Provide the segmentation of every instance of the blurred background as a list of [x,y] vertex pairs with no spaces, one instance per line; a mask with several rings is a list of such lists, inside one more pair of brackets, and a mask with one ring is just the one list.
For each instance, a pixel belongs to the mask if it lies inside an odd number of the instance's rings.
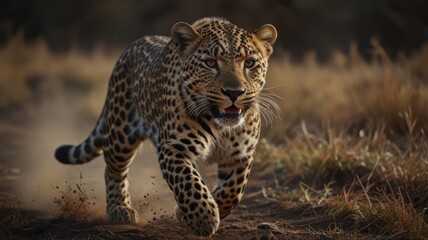
[[[53,158],[54,148],[63,143],[76,143],[85,138],[95,123],[105,98],[108,80],[116,60],[127,45],[144,35],[169,35],[171,27],[178,21],[192,22],[207,15],[223,17],[251,32],[267,22],[277,27],[279,35],[270,64],[266,92],[278,102],[281,111],[271,113],[265,123],[264,137],[268,143],[285,149],[293,146],[293,142],[308,136],[319,136],[327,142],[332,139],[364,139],[368,136],[390,140],[407,155],[409,146],[419,139],[426,145],[425,133],[428,128],[428,0],[267,0],[261,1],[229,0],[207,1],[185,0],[181,1],[165,0],[148,1],[134,0],[100,0],[88,1],[78,0],[46,1],[24,0],[2,0],[0,7],[0,179],[19,179],[18,188],[27,204],[41,206],[49,204],[58,191],[54,186],[79,180],[79,172],[90,188],[95,188],[103,199],[103,162],[99,159],[84,166],[72,167],[59,164]],[[154,192],[163,184],[152,148],[146,145],[138,158],[149,158],[152,162],[140,161],[131,171],[131,188],[141,196]],[[338,135],[329,135],[333,129]]]
[[[226,18],[251,32],[267,22],[273,24],[279,32],[272,61],[272,73],[269,78],[270,86],[280,88],[275,90],[285,101],[280,100],[280,105],[291,111],[284,120],[290,120],[290,114],[299,119],[311,117],[314,121],[322,119],[316,114],[309,114],[319,108],[308,109],[309,116],[303,116],[304,102],[316,97],[321,100],[320,95],[325,95],[327,101],[315,101],[314,104],[323,104],[322,111],[331,116],[331,111],[327,113],[325,107],[335,108],[345,106],[345,98],[355,102],[360,100],[349,99],[349,94],[337,91],[332,96],[318,92],[302,99],[303,90],[310,92],[320,82],[326,86],[331,82],[336,91],[341,85],[362,84],[369,78],[381,79],[386,66],[392,72],[392,63],[405,64],[406,71],[391,75],[408,74],[399,78],[409,81],[426,83],[426,44],[428,40],[428,2],[423,0],[344,0],[282,0],[250,1],[238,0],[202,1],[188,0],[178,1],[166,0],[148,1],[126,0],[119,2],[111,0],[101,1],[41,1],[7,0],[1,2],[0,15],[0,114],[12,117],[11,112],[21,112],[27,103],[38,104],[48,98],[69,97],[88,111],[86,115],[96,119],[103,100],[107,81],[116,60],[125,47],[143,35],[169,35],[171,26],[178,21],[192,22],[201,17],[217,16]],[[330,98],[341,99],[340,106],[336,106]],[[409,104],[404,103],[400,111],[407,110]],[[16,116],[15,121],[23,120],[22,116]],[[59,94],[61,88],[67,89],[64,93]],[[299,102],[300,106],[295,106],[294,102]],[[298,109],[303,113],[294,113]],[[415,112],[421,107],[415,107]],[[329,91],[325,86],[324,91]]]
[[67,50],[74,45],[89,50],[100,44],[110,47],[118,47],[122,48],[141,36],[157,34],[168,35],[173,24],[179,21],[192,22],[201,17],[212,16],[223,17],[248,30],[253,30],[264,23],[270,23],[276,26],[279,32],[277,48],[290,52],[294,59],[300,59],[308,50],[315,50],[320,59],[326,59],[334,49],[347,50],[351,41],[358,42],[362,55],[369,56],[369,39],[374,36],[378,37],[389,53],[396,54],[400,49],[408,52],[418,49],[422,43],[428,39],[428,2],[423,0],[411,0],[407,1],[395,0],[326,0],[322,1],[310,0],[277,0],[255,1],[234,0],[205,1],[185,0],[181,1],[165,0],[149,1],[127,0],[119,2],[113,0],[77,1],[66,0],[64,1],[4,0],[1,5],[0,16],[0,43],[4,44],[10,36],[24,30],[24,40],[33,40],[41,36],[47,41],[49,48],[55,51]]

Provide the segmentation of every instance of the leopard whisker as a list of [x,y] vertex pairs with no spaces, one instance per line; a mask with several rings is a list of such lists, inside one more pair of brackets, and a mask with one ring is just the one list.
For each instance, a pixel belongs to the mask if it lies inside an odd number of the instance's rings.
[[209,105],[209,102],[204,98],[200,98],[196,100],[198,101],[193,102],[189,102],[185,109],[189,114],[189,115],[198,117],[202,112],[204,112]]
[[270,123],[268,124],[272,125],[273,119],[280,119],[280,108],[276,98],[282,99],[282,98],[271,92],[265,93],[263,92],[257,96],[257,106],[264,121]]
[[263,91],[264,90],[272,90],[277,88],[280,87],[286,86],[286,84],[280,84],[270,87],[264,87]]

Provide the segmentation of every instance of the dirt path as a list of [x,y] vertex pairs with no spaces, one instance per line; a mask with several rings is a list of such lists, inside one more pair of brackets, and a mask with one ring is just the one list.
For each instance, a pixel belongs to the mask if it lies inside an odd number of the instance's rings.
[[[23,196],[17,190],[26,191],[31,186],[35,186],[30,182],[38,182],[33,177],[39,178],[46,177],[40,175],[53,175],[58,183],[64,180],[55,173],[55,169],[43,171],[27,167],[31,165],[21,141],[8,141],[12,137],[22,139],[25,132],[10,125],[3,125],[0,129],[3,136],[0,159],[0,198],[1,202],[0,215],[0,239],[15,239],[147,239],[201,239],[190,234],[188,230],[181,226],[169,211],[164,217],[157,220],[135,225],[125,224],[112,224],[103,220],[97,220],[89,222],[79,222],[56,217],[49,211],[49,207],[40,207],[33,211],[28,202],[30,198]],[[210,238],[213,239],[309,239],[309,235],[303,231],[299,231],[290,226],[283,214],[286,208],[277,201],[263,197],[261,190],[270,181],[256,165],[257,173],[253,175],[242,203],[232,214],[222,221],[218,232]],[[169,205],[174,200],[168,194],[156,190],[151,192],[151,197],[146,204],[153,204],[149,201],[160,201],[165,198],[170,200],[166,201]],[[160,177],[150,176],[152,182],[146,184],[155,189],[164,187]],[[45,205],[41,201],[53,202],[52,197],[42,200],[34,194],[33,205]],[[94,172],[87,172],[88,179],[91,183],[91,176],[95,179],[100,178]],[[36,191],[44,192],[50,186],[37,186]],[[56,164],[50,157],[47,161],[47,166]],[[78,174],[78,170],[72,168],[68,170],[74,175]],[[103,206],[101,199],[96,199],[96,204]],[[88,168],[99,168],[100,162]],[[150,170],[152,175],[156,175],[155,170]],[[149,189],[147,186],[145,198],[148,194]],[[27,188],[19,186],[26,183]],[[37,172],[36,176],[28,173]],[[142,183],[135,182],[131,184],[137,185]],[[135,168],[143,167],[137,164]],[[43,181],[37,184],[44,184]],[[102,192],[104,187],[100,187]]]
[[[0,188],[0,239],[162,239],[201,239],[190,234],[188,230],[181,226],[172,214],[175,204],[172,197],[163,180],[159,175],[159,168],[155,162],[150,163],[150,149],[143,149],[140,155],[147,160],[135,164],[131,170],[131,193],[137,198],[145,201],[134,201],[134,206],[141,212],[143,220],[140,224],[135,225],[123,224],[112,224],[103,220],[96,220],[79,222],[62,218],[52,212],[54,197],[58,197],[58,183],[66,183],[74,187],[80,173],[85,178],[82,187],[89,187],[85,191],[86,196],[97,193],[102,195],[104,190],[102,182],[103,162],[95,160],[91,163],[81,167],[64,166],[55,162],[52,156],[52,150],[57,143],[56,139],[52,142],[52,134],[56,133],[55,126],[50,125],[38,127],[36,131],[28,131],[12,125],[0,124]],[[271,166],[267,165],[255,164],[253,173],[242,202],[227,218],[222,221],[218,232],[210,239],[245,239],[258,240],[281,239],[321,239],[308,230],[308,221],[301,221],[300,216],[309,209],[301,206],[291,207],[272,199],[264,197],[262,191],[263,187],[272,186],[274,182]],[[103,197],[89,199],[99,209],[94,218],[98,219],[105,215],[105,207]],[[23,139],[28,139],[29,135],[32,142],[35,137],[40,141],[31,143],[32,148],[28,147]],[[157,211],[163,208],[165,213],[163,217],[147,210],[151,208]],[[154,216],[158,219],[153,221]]]
[[[144,225],[116,224],[112,224],[105,221],[99,221],[80,223],[75,221],[63,219],[53,218],[43,211],[34,211],[23,209],[9,208],[6,206],[1,209],[1,214],[7,217],[15,215],[14,219],[21,219],[22,223],[15,228],[9,233],[2,231],[3,237],[15,239],[31,239],[35,238],[44,239],[48,239],[52,238],[59,239],[178,239],[201,239],[190,234],[188,230],[181,226],[176,219],[171,216],[156,220]],[[239,206],[231,215],[221,222],[220,230],[210,239],[303,239],[307,239],[311,236],[301,230],[297,230],[288,224],[287,219],[282,216],[286,211],[285,207],[280,203],[274,200],[264,198],[261,192],[255,192],[250,190],[258,188],[253,184],[242,203]],[[2,189],[0,196],[10,204],[15,197],[11,187]],[[2,186],[13,184],[13,180]],[[5,178],[5,170],[1,177]]]
[[[160,219],[144,225],[114,224],[103,221],[88,223],[78,223],[73,221],[61,219],[53,219],[43,216],[44,213],[25,210],[20,210],[20,216],[25,219],[25,223],[19,228],[14,230],[13,234],[5,233],[3,237],[22,239],[48,239],[52,238],[57,239],[178,239],[201,239],[191,234],[174,219]],[[221,222],[220,228],[216,234],[211,237],[211,239],[287,239],[318,239],[303,230],[294,228],[288,224],[287,219],[280,217],[278,213],[283,209],[279,203],[270,201],[255,201],[253,199],[245,201],[227,218]],[[13,213],[14,209],[2,209],[3,214],[7,211]]]

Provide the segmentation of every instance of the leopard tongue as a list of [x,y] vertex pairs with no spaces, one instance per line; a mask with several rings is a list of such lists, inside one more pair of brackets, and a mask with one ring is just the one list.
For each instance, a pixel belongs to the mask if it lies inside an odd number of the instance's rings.
[[233,115],[237,115],[241,114],[241,109],[236,107],[237,106],[230,106],[230,107],[223,109],[219,109],[221,114],[224,115],[224,114]]

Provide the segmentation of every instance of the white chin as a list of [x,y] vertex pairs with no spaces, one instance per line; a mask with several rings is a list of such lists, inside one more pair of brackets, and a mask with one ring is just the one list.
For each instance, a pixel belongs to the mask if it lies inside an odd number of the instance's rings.
[[243,116],[240,116],[236,118],[214,118],[214,122],[219,125],[222,126],[234,128],[239,126],[243,124],[244,122],[245,121]]

